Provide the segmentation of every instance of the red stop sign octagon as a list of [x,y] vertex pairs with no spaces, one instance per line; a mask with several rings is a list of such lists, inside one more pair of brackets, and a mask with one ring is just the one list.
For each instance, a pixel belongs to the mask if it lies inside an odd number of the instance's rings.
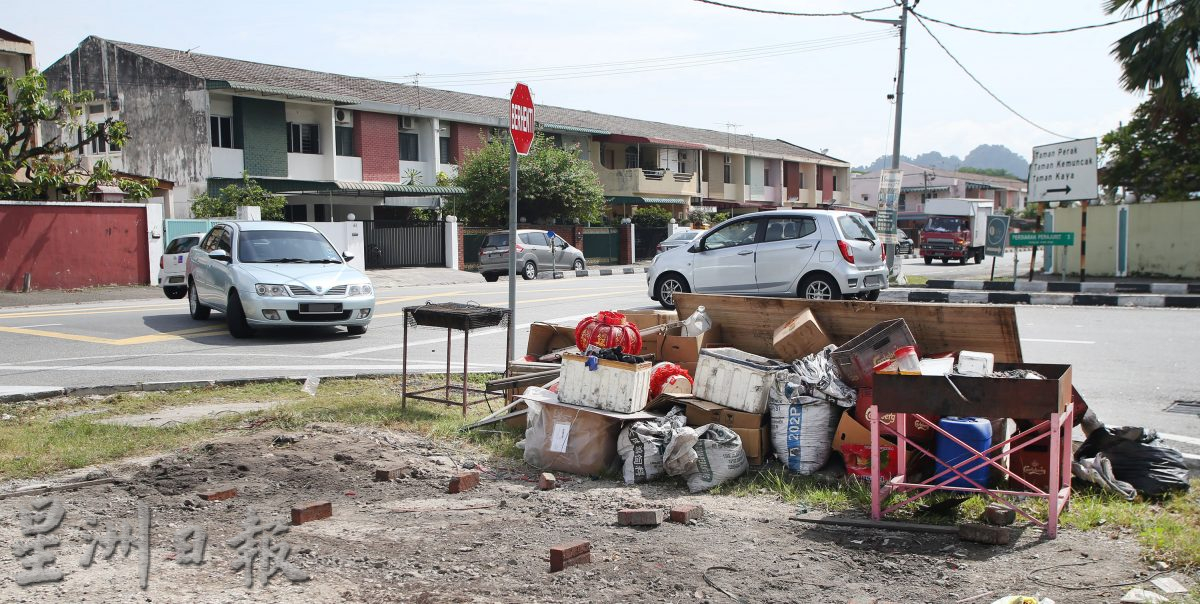
[[523,156],[528,154],[534,138],[534,108],[529,87],[522,83],[517,83],[513,91],[510,101],[510,133],[516,153]]

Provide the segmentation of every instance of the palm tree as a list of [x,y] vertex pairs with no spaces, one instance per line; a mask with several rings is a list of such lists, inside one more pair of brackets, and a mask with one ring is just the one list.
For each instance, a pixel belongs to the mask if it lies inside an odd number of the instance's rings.
[[1158,93],[1152,95],[1169,104],[1185,95],[1192,87],[1191,76],[1193,65],[1200,62],[1200,0],[1107,0],[1105,10],[1109,15],[1120,11],[1126,14],[1153,13],[1147,16],[1145,25],[1118,40],[1114,45],[1112,54],[1122,63],[1121,85],[1128,91]]

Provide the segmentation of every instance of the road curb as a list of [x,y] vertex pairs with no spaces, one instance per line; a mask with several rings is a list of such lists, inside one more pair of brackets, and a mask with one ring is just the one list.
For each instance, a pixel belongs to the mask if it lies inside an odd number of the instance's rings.
[[1164,296],[1179,296],[1200,295],[1200,283],[1151,283],[1097,282],[1009,281],[992,281],[929,279],[924,286],[928,289],[954,289],[1061,293],[1109,295],[1114,294],[1142,294]]
[[[53,398],[64,396],[106,396],[129,392],[163,392],[187,389],[202,389],[220,387],[229,387],[260,383],[284,382],[288,381],[302,384],[309,376],[272,376],[266,377],[150,382],[120,385],[58,388],[34,392],[0,395],[0,403],[12,403]],[[400,370],[393,373],[381,372],[320,375],[320,379],[368,379],[399,376]]]
[[637,266],[632,267],[618,267],[599,269],[591,269],[576,271],[539,271],[537,280],[549,279],[580,278],[585,277],[606,276],[636,274],[644,274],[649,272],[649,267]]
[[937,288],[907,288],[893,287],[881,292],[880,301],[907,302],[1050,305],[1073,306],[1140,307],[1157,308],[1200,308],[1200,295],[1113,294],[1048,292],[990,291]]

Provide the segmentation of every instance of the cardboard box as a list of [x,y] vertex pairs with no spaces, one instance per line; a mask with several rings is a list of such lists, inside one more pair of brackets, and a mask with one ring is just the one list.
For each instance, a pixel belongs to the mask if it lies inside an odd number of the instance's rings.
[[753,430],[762,427],[768,418],[766,414],[749,413],[722,406],[712,402],[697,398],[687,398],[680,401],[687,405],[686,417],[689,425],[699,426],[713,423],[720,424],[735,429],[742,429]]
[[654,353],[656,362],[667,361],[683,365],[697,363],[701,349],[712,345],[721,341],[721,331],[719,326],[715,325],[699,336],[681,336],[682,324],[670,326],[661,332],[648,335],[643,337],[643,354]]
[[810,310],[806,309],[775,330],[773,336],[773,347],[783,360],[788,361],[799,359],[818,351],[833,343],[819,324]]
[[559,403],[542,402],[538,413],[530,429],[535,430],[540,438],[532,439],[527,430],[526,442],[539,441],[542,445],[535,450],[531,447],[526,449],[524,456],[526,462],[547,471],[591,475],[599,474],[612,466],[617,457],[617,437],[625,421],[653,418],[647,413],[623,414]]
[[864,426],[855,419],[851,410],[846,410],[842,415],[841,419],[836,429],[834,437],[831,444],[831,448],[837,452],[841,452],[843,445],[851,444],[856,445],[870,445],[871,441],[870,429]]
[[734,432],[740,437],[749,464],[753,466],[763,465],[769,457],[771,452],[771,443],[768,425],[752,429],[733,428]]
[[638,326],[639,330],[643,330],[654,326],[678,321],[678,314],[674,311],[658,309],[631,309],[615,311],[625,316],[628,321]]
[[527,343],[526,355],[538,357],[560,349],[568,347],[575,348],[575,327],[538,322],[530,325]]

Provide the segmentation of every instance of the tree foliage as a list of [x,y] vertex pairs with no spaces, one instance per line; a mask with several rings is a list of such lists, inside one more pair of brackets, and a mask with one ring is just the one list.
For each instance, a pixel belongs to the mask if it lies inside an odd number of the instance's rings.
[[630,221],[638,226],[651,227],[665,227],[669,222],[673,216],[671,212],[659,206],[647,206],[639,207],[633,214]]
[[83,113],[85,105],[95,99],[91,90],[73,93],[65,89],[50,93],[45,75],[34,69],[19,78],[6,69],[0,69],[0,199],[47,199],[55,191],[64,191],[78,200],[102,185],[118,186],[133,200],[147,199],[158,184],[155,179],[134,179],[117,177],[107,160],[97,160],[90,170],[83,165],[82,150],[98,139],[114,147],[123,147],[129,138],[125,122],[111,118],[98,122],[87,120]]
[[1104,166],[1100,173],[1100,183],[1111,190],[1120,187],[1140,200],[1145,196],[1169,200],[1189,199],[1200,192],[1200,97],[1194,92],[1189,92],[1169,107],[1153,97],[1139,106],[1129,122],[1108,133],[1101,139],[1100,150],[1104,159]]
[[959,172],[975,174],[1019,180],[1023,180],[1023,178],[1015,176],[1006,169],[994,168],[979,168],[964,166],[956,170]]
[[285,197],[271,193],[262,187],[245,172],[243,172],[243,181],[239,184],[230,184],[220,189],[216,197],[205,193],[194,198],[191,205],[191,211],[196,218],[228,217],[236,216],[238,206],[259,206],[262,220],[282,220],[284,216],[283,209],[286,203]]
[[[593,222],[599,219],[604,206],[603,189],[591,164],[581,158],[575,148],[558,149],[545,134],[538,133],[529,154],[518,159],[518,215],[531,223],[554,218],[564,222]],[[466,190],[464,203],[455,204],[460,215],[468,224],[487,225],[507,224],[509,188],[509,164],[510,144],[508,135],[505,131],[478,150],[468,152],[461,162],[455,183]]]
[[1159,92],[1152,97],[1157,103],[1171,105],[1183,100],[1192,89],[1191,76],[1195,64],[1200,61],[1200,3],[1195,0],[1106,0],[1105,11],[1110,14],[1118,12],[1133,15],[1158,11],[1147,18],[1145,24],[1117,41],[1114,45],[1112,53],[1122,65],[1121,85],[1129,92]]

